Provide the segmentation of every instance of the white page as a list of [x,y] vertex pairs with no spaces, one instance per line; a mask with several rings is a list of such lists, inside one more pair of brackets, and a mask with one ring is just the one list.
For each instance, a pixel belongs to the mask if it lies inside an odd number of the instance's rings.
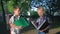
[[42,24],[36,29],[39,30],[45,22],[47,20],[44,20]]

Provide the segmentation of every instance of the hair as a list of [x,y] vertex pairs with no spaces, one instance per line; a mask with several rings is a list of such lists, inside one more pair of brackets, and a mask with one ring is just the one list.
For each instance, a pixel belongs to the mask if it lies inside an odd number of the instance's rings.
[[19,8],[20,9],[22,9],[18,6],[17,5],[13,6],[14,11],[15,10]]
[[37,10],[41,9],[42,7],[43,11],[44,11],[44,10],[43,6],[39,6],[38,8],[37,6]]

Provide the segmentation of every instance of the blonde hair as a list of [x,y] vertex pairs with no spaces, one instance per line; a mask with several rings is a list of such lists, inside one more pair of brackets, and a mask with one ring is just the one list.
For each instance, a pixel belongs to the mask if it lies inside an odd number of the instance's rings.
[[36,8],[38,9],[36,10],[43,9],[44,12],[44,8],[41,6],[40,6]]

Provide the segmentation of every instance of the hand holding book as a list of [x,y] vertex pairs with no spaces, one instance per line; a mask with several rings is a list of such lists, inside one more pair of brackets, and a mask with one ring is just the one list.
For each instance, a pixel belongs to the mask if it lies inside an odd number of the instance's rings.
[[14,23],[17,27],[18,26],[27,27],[29,24],[25,19],[21,17],[19,20],[15,20]]
[[31,21],[31,22],[36,29],[39,30],[45,22],[46,21],[45,19],[41,25],[37,27],[34,22],[35,21]]

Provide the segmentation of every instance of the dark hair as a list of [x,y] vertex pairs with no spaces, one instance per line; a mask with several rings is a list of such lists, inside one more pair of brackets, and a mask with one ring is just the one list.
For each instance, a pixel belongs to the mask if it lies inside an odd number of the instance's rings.
[[43,10],[44,12],[44,10],[43,6],[39,6],[38,5],[37,10],[42,8]]

